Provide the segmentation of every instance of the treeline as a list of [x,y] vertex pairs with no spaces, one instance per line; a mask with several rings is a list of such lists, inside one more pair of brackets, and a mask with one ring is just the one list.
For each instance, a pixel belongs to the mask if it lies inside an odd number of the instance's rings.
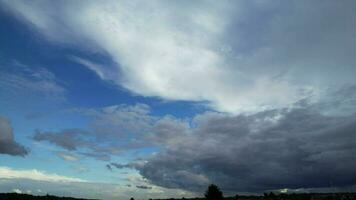
[[[231,197],[224,197],[222,192],[218,186],[211,184],[205,192],[204,197],[200,198],[185,198],[173,199],[175,198],[167,199],[148,199],[151,200],[356,200],[356,193],[296,193],[288,194],[284,193],[276,194],[272,192],[266,193],[262,196],[245,196],[236,194],[235,196]],[[27,194],[9,193],[0,194],[0,200],[87,200],[89,199],[84,199],[68,197],[58,197],[50,195],[42,196],[35,196]],[[133,197],[129,200],[135,200]]]
[[[300,193],[294,194],[274,194],[270,196],[270,194],[265,195],[263,196],[251,195],[249,196],[239,195],[231,197],[223,197],[222,200],[356,200],[356,193]],[[207,200],[207,198],[180,198],[178,199],[172,198],[168,199],[150,199],[153,200]]]
[[[356,193],[289,193],[291,194],[283,193],[279,193],[279,194],[271,192],[270,193],[266,193],[262,196],[253,196],[255,195],[247,196],[241,196],[237,194],[232,197],[224,197],[222,192],[217,185],[211,184],[206,191],[203,198],[187,198],[173,199],[175,198],[167,199],[148,199],[151,200],[356,200]],[[134,198],[129,199],[134,200]]]
[[68,197],[59,197],[50,195],[40,196],[36,196],[28,194],[9,193],[0,193],[0,200],[87,200],[89,199],[84,199]]

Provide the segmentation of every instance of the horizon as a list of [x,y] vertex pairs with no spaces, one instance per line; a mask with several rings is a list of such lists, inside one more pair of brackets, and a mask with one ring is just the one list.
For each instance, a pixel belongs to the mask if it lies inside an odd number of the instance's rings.
[[262,194],[266,192],[356,192],[356,186],[356,60],[354,54],[356,50],[356,1],[313,0],[267,1],[254,0],[222,1],[199,0],[195,1],[91,1],[50,1],[0,0],[0,193],[12,192],[39,195],[49,194],[94,199],[142,199],[185,198],[202,196],[208,185],[217,184],[226,196],[238,194]]

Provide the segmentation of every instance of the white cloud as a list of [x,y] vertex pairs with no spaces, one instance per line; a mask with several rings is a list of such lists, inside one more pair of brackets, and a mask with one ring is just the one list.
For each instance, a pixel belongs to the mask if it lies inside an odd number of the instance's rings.
[[[191,192],[179,189],[168,189],[152,185],[136,173],[127,174],[127,182],[131,184],[130,187],[126,184],[103,183],[95,182],[83,182],[61,181],[53,181],[23,178],[11,179],[0,176],[0,192],[6,192],[29,193],[36,195],[50,194],[60,196],[67,196],[83,198],[100,199],[128,199],[132,197],[136,199],[158,198],[162,199],[180,196],[181,197],[194,197],[200,195]],[[144,185],[149,187],[152,189],[141,189],[134,186],[136,185]]]
[[12,190],[12,192],[20,194],[22,194],[22,191],[19,189],[16,188]]
[[355,63],[352,53],[356,50],[353,37],[356,33],[353,9],[356,4],[352,1],[335,2],[303,1],[262,3],[258,1],[220,2],[214,1],[177,2],[157,1],[146,3],[134,1],[122,2],[108,1],[104,4],[94,1],[53,3],[45,2],[28,4],[20,1],[7,1],[6,4],[21,18],[33,25],[50,40],[64,44],[73,44],[98,52],[105,52],[116,62],[116,66],[105,66],[79,57],[75,60],[97,73],[102,79],[111,81],[139,95],[159,97],[163,99],[178,100],[207,101],[212,108],[227,112],[254,111],[274,107],[284,107],[308,96],[318,99],[319,91],[331,86],[336,86],[348,83],[354,83]]
[[46,173],[48,172],[40,171],[35,169],[27,170],[18,170],[7,167],[1,166],[0,169],[0,178],[13,179],[28,179],[40,181],[57,182],[86,182],[86,180],[82,180],[82,179],[64,176],[56,174]]
[[73,154],[66,152],[57,152],[57,155],[64,160],[69,161],[78,161],[79,159],[79,157]]

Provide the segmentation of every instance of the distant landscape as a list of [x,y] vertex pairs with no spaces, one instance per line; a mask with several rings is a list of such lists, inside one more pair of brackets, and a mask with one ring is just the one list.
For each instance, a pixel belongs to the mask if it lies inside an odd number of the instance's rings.
[[[266,194],[262,196],[255,196],[253,195],[249,196],[227,197],[222,198],[225,200],[356,200],[356,193],[301,193],[299,194],[280,194],[276,195]],[[59,197],[50,195],[40,196],[36,196],[27,194],[7,193],[0,193],[0,200],[90,200],[88,199],[77,198],[67,197]],[[204,200],[207,198],[203,198],[176,198],[183,200]],[[151,200],[166,200],[164,199],[148,199]],[[168,200],[175,200],[175,198],[165,199]],[[92,200],[94,199],[89,199]]]

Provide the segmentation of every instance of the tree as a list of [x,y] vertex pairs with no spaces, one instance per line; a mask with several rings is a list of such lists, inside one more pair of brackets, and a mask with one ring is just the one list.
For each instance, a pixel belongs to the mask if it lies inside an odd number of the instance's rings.
[[273,199],[277,197],[276,196],[273,192],[270,192],[269,195],[269,197]]
[[237,193],[235,196],[235,200],[239,200],[240,198],[240,197]]
[[205,191],[205,196],[207,200],[223,200],[223,194],[219,188],[219,187],[213,184],[211,184],[208,188],[206,192]]

